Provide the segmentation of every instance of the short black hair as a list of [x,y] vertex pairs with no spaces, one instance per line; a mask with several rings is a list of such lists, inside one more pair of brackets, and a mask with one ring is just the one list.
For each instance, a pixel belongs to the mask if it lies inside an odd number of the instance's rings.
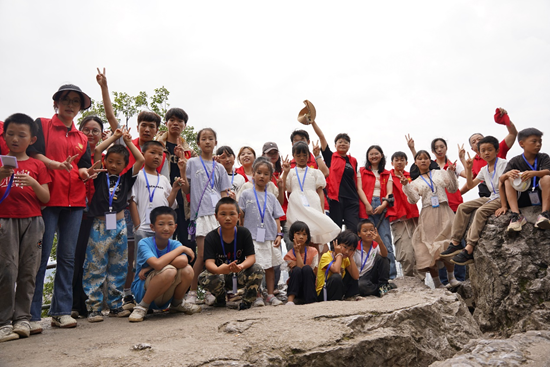
[[8,127],[11,123],[15,124],[28,125],[30,129],[31,137],[35,137],[38,131],[38,127],[37,123],[41,122],[36,122],[29,116],[25,114],[21,113],[16,113],[9,116],[4,122],[4,134]]
[[294,155],[300,153],[305,153],[308,155],[308,159],[310,153],[308,144],[302,141],[300,141],[298,142],[292,146],[292,155]]
[[221,155],[225,153],[228,155],[233,155],[231,156],[235,157],[235,154],[231,147],[225,145],[220,147],[219,147],[216,152],[216,155]]
[[211,128],[207,127],[202,129],[197,133],[196,140],[197,145],[199,145],[200,141],[201,134],[206,131],[211,131],[214,136],[214,137],[217,141],[217,135],[215,131]]
[[127,166],[129,162],[129,154],[128,150],[125,146],[118,144],[114,144],[108,149],[104,158],[106,160],[110,154],[120,154],[124,157],[125,165]]
[[155,225],[156,221],[156,220],[159,215],[169,215],[173,216],[174,220],[174,222],[177,222],[177,214],[175,210],[167,206],[160,206],[153,209],[150,214],[150,223]]
[[309,135],[307,131],[301,129],[297,129],[292,132],[290,138],[291,143],[293,143],[295,136],[300,136],[304,138],[309,142],[310,140]]
[[79,124],[79,130],[82,130],[85,124],[90,121],[94,121],[98,123],[100,126],[101,131],[103,131],[104,127],[104,123],[103,122],[97,115],[89,115],[85,117],[84,117],[80,123]]
[[529,136],[533,136],[542,137],[543,134],[544,133],[539,130],[535,128],[527,128],[520,131],[517,138],[518,142],[522,141],[528,138]]
[[155,122],[157,129],[158,129],[161,123],[161,117],[155,113],[153,112],[147,111],[143,111],[138,114],[137,121],[137,123],[138,127],[140,123],[144,121],[149,122]]
[[372,165],[368,158],[368,155],[370,151],[374,149],[378,150],[382,157],[378,165],[378,171],[381,172],[385,170],[385,167],[386,161],[384,153],[382,149],[379,145],[373,145],[368,148],[368,149],[366,153],[366,158],[365,169],[372,171],[371,165]]
[[164,148],[163,144],[158,141],[156,141],[152,140],[147,142],[142,146],[141,150],[143,154],[144,153],[153,146],[157,146],[164,150]]
[[396,151],[391,157],[391,161],[392,161],[397,158],[403,158],[407,161],[408,161],[408,157],[407,157],[406,153],[405,153],[401,151]]
[[336,240],[339,245],[343,245],[355,249],[359,240],[360,240],[357,234],[352,231],[348,229],[344,231],[340,232],[336,238]]
[[335,144],[336,144],[338,140],[343,139],[349,143],[351,143],[351,141],[350,136],[346,133],[339,133],[335,138],[334,140]]
[[289,238],[293,243],[295,233],[302,232],[300,231],[305,231],[307,236],[306,244],[312,243],[311,242],[311,235],[310,230],[308,226],[305,222],[299,221],[295,221],[291,226],[289,230]]
[[358,222],[357,229],[358,234],[361,230],[362,226],[366,224],[370,224],[376,227],[373,222],[369,219],[362,219]]
[[222,197],[217,203],[215,209],[215,215],[217,215],[219,210],[220,206],[223,205],[227,204],[234,205],[238,214],[240,211],[240,209],[238,204],[237,201],[232,198],[227,196],[228,197]]
[[174,117],[180,120],[183,120],[187,125],[188,120],[188,116],[186,112],[183,109],[179,108],[171,108],[166,112],[165,117],[165,121],[167,122],[170,118]]
[[492,144],[496,151],[498,151],[500,146],[499,143],[498,139],[492,136],[487,136],[483,138],[477,143],[478,150],[479,150],[481,145],[484,144],[488,144],[486,143]]

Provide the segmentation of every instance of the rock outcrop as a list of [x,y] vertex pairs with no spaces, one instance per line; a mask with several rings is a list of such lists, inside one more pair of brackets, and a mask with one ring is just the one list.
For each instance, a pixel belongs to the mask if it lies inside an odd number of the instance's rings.
[[528,222],[520,233],[508,235],[505,230],[510,220],[509,214],[498,218],[490,217],[475,251],[475,264],[470,267],[469,272],[475,307],[474,316],[483,332],[497,332],[503,336],[509,336],[515,333],[531,330],[550,330],[550,273],[548,269],[550,262],[550,231],[545,231],[534,228],[535,219],[540,212],[540,207],[528,207],[522,211]]

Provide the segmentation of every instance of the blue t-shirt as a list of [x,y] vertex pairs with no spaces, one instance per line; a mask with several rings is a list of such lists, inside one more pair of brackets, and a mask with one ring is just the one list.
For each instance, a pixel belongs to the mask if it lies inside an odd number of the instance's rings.
[[[169,240],[169,246],[162,250],[158,250],[158,254],[155,244],[155,237],[149,237],[141,240],[138,244],[138,251],[136,259],[136,271],[134,280],[131,289],[137,303],[141,302],[145,294],[145,281],[139,278],[139,273],[144,267],[148,267],[147,260],[152,257],[159,258],[169,252],[168,249],[172,250],[183,245],[178,240]],[[157,305],[153,302],[149,308],[162,309],[169,307],[171,300],[164,305]],[[150,270],[154,270],[152,266]]]

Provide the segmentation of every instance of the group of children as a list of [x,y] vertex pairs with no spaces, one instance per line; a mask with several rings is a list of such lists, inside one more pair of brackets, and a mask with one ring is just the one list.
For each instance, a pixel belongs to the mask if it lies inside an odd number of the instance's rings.
[[[198,287],[203,288],[205,304],[223,308],[229,300],[237,302],[237,309],[284,304],[277,296],[281,267],[289,270],[287,306],[334,300],[359,300],[366,296],[382,296],[393,288],[399,261],[406,276],[431,274],[435,287],[441,287],[441,269],[452,287],[457,285],[454,266],[473,263],[474,249],[489,216],[511,213],[508,231],[520,231],[526,221],[518,209],[530,205],[543,206],[534,227],[550,229],[550,156],[540,152],[542,132],[531,127],[520,131],[517,138],[525,153],[506,162],[505,155],[515,139],[515,128],[504,110],[498,109],[494,120],[507,126],[511,138],[500,143],[493,136],[472,135],[473,159],[460,152],[463,167],[447,160],[445,140],[436,138],[432,144],[435,162],[427,150],[414,151],[413,139],[407,139],[415,158],[410,175],[405,169],[408,163],[406,153],[396,151],[391,157],[392,170],[386,170],[386,156],[377,144],[368,148],[364,168],[348,153],[351,140],[348,134],[338,134],[334,140],[336,152],[332,152],[314,116],[299,121],[313,127],[321,142],[310,151],[309,133],[297,129],[291,134],[293,160],[281,159],[276,143],[266,143],[259,158],[251,147],[242,147],[237,157],[229,146],[217,148],[217,134],[212,128],[202,128],[195,139],[201,154],[194,153],[180,135],[188,120],[183,109],[170,109],[164,117],[169,131],[155,139],[161,117],[147,111],[138,117],[138,140],[114,120],[104,73],[97,72],[112,133],[99,142],[104,123],[87,119],[77,131],[71,119],[88,105],[89,97],[76,86],[64,86],[53,96],[56,115],[50,120],[34,120],[23,114],[10,115],[1,127],[0,207],[0,281],[0,342],[42,332],[35,306],[41,306],[42,268],[51,248],[41,248],[48,230],[62,238],[72,231],[42,218],[41,206],[50,206],[52,183],[64,176],[67,189],[85,192],[85,222],[79,220],[81,238],[85,240],[80,263],[75,254],[76,242],[57,263],[67,268],[84,291],[88,322],[103,321],[105,302],[111,317],[129,317],[129,322],[141,322],[152,309],[191,314],[200,312]],[[76,321],[56,297],[72,298],[61,285],[55,289],[51,308],[52,326],[75,327]],[[490,194],[465,203],[460,194],[484,182]],[[50,145],[52,123],[64,128],[69,142],[58,136]],[[63,151],[63,143],[73,147],[64,161],[51,152]],[[82,216],[83,204],[65,205]],[[457,178],[461,174],[468,180],[461,190]],[[57,278],[67,275],[65,271],[56,273],[56,282],[68,282]],[[283,242],[288,250],[283,259],[281,248]],[[136,248],[128,238],[132,229]],[[87,137],[89,146],[77,141]],[[236,157],[242,167],[233,167]]]

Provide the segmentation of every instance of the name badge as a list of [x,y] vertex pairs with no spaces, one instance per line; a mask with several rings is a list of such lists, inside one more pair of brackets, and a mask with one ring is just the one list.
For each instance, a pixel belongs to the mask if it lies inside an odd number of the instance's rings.
[[529,197],[531,204],[537,206],[541,205],[540,199],[537,191],[530,191],[529,193]]
[[439,207],[439,200],[437,196],[432,196],[431,199],[431,203],[433,208]]
[[150,224],[150,217],[151,211],[154,209],[151,207],[147,207],[145,210],[145,219],[144,224]]
[[238,291],[238,281],[237,274],[233,273],[232,280],[232,291],[234,295],[236,295]]
[[260,228],[262,227],[258,228],[257,229],[256,241],[258,242],[265,242],[265,236],[266,232],[265,228]]
[[215,208],[220,198],[218,194],[214,193],[210,193],[211,200],[213,208]]
[[327,301],[328,297],[327,294],[326,284],[323,288],[323,297],[324,301]]
[[305,194],[303,192],[301,195],[301,199],[303,206],[309,207],[310,206],[308,202],[308,200]]
[[116,230],[117,226],[117,224],[116,213],[112,212],[107,212],[106,214],[105,212],[106,228],[108,230]]

